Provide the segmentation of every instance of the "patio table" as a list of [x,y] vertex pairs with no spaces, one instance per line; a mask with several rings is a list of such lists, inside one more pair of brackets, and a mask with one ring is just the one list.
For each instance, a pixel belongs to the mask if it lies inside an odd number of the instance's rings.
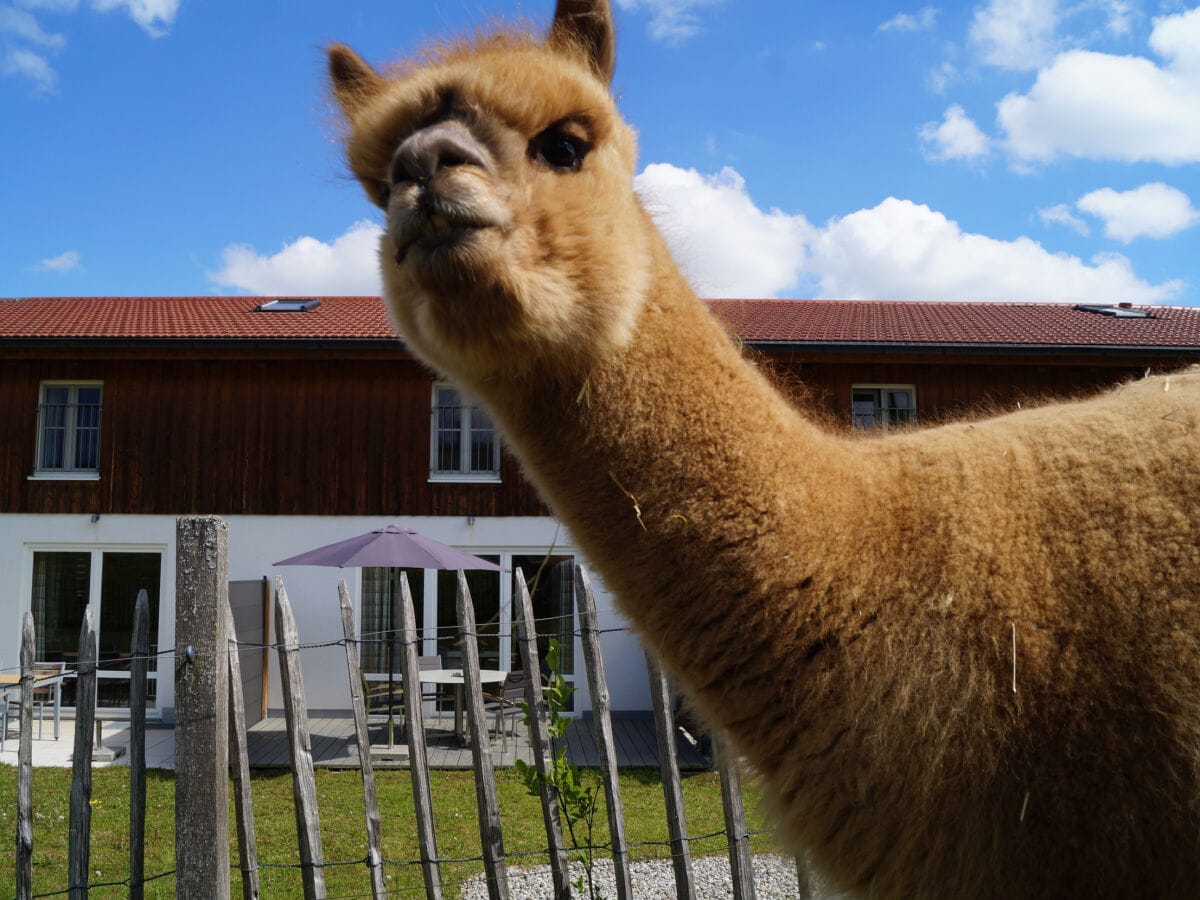
[[[466,728],[463,697],[464,693],[465,677],[463,670],[459,669],[434,669],[422,670],[419,674],[419,679],[422,684],[452,685],[454,689],[454,730],[459,739],[465,745],[470,743]],[[480,683],[485,684],[502,683],[508,675],[506,671],[494,669],[480,669]],[[379,673],[368,673],[365,678],[372,681],[386,680],[388,675]]]

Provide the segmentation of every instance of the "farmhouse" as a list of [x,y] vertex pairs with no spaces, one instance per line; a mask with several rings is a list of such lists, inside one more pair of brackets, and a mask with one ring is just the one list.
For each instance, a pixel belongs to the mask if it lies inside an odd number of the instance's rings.
[[[17,661],[20,615],[33,610],[42,660],[72,660],[83,608],[90,603],[98,619],[101,665],[98,704],[117,716],[125,700],[133,600],[139,587],[148,589],[152,603],[151,642],[160,652],[174,648],[175,517],[186,514],[220,514],[230,525],[230,578],[261,606],[274,575],[284,575],[305,642],[337,641],[341,634],[335,583],[345,577],[356,602],[361,636],[378,635],[389,627],[387,603],[398,573],[381,569],[276,568],[274,561],[394,522],[499,563],[505,572],[468,574],[481,627],[483,665],[508,670],[516,655],[510,629],[513,569],[542,569],[534,604],[544,630],[561,634],[568,678],[583,670],[574,644],[573,563],[582,560],[571,540],[523,477],[485,413],[414,360],[400,342],[378,297],[21,298],[0,301],[0,569],[0,668]],[[1102,389],[1132,378],[1200,361],[1200,308],[1054,304],[719,300],[710,303],[737,340],[786,392],[823,411],[832,424],[869,431],[909,427]],[[640,647],[599,583],[598,601],[614,708],[626,712],[650,708]],[[453,576],[431,571],[410,573],[425,652],[455,655]],[[306,650],[303,660],[310,710],[337,712],[349,707],[344,658],[338,646]],[[150,675],[153,710],[167,723],[174,719],[170,656]],[[277,677],[268,672],[258,713],[281,707]],[[387,665],[382,646],[367,644],[363,664],[378,671]],[[576,709],[588,708],[585,679],[580,676]]]

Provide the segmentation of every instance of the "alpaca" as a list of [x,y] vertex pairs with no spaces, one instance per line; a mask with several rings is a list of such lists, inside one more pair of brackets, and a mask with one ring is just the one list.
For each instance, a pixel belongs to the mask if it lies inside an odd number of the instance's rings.
[[636,141],[609,94],[616,47],[608,0],[559,0],[546,38],[516,30],[447,43],[382,75],[343,45],[330,48],[331,86],[347,122],[348,163],[371,200],[387,212],[380,257],[387,304],[410,349],[485,404],[529,476],[703,716],[722,732],[763,781],[782,839],[838,885],[871,897],[1199,896],[1200,876],[1200,371],[1144,379],[1092,400],[869,440],[852,440],[817,427],[775,393],[689,288],[632,189]]

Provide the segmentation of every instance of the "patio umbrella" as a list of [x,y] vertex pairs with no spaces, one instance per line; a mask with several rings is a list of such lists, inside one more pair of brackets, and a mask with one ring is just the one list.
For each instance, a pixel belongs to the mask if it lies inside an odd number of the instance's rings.
[[[410,528],[389,525],[362,535],[311,550],[277,562],[273,565],[307,565],[346,568],[356,567],[413,568],[443,570],[469,570],[502,571],[499,565],[425,537]],[[388,723],[389,746],[392,742],[395,621],[389,630],[388,659],[389,676]],[[387,603],[391,604],[391,583],[389,578]]]

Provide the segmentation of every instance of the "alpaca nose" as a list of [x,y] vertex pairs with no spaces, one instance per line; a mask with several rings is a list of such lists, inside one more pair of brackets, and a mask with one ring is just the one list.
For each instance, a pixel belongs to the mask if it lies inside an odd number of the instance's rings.
[[457,121],[444,121],[415,132],[402,142],[393,156],[390,174],[392,185],[410,181],[424,186],[442,169],[468,165],[491,171],[491,157],[487,150],[471,133],[465,125]]

